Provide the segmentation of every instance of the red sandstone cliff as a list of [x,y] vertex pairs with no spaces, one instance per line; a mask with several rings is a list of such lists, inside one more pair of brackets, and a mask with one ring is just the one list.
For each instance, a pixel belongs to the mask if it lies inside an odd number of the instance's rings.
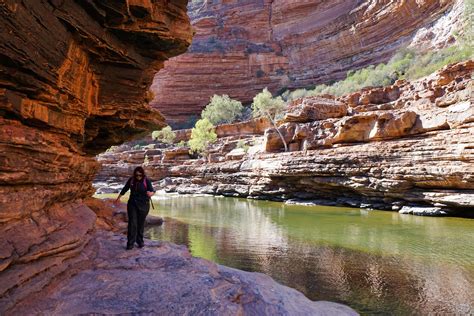
[[[152,88],[156,96],[151,105],[158,108],[170,122],[185,121],[192,115],[198,115],[213,94],[227,94],[243,102],[248,102],[266,86],[274,92],[286,88],[297,88],[343,78],[348,71],[388,60],[396,50],[412,41],[419,47],[442,46],[453,40],[449,28],[456,23],[462,10],[462,0],[384,1],[379,0],[323,1],[317,0],[305,1],[267,0],[255,1],[251,0],[211,1],[194,1],[190,8],[190,14],[196,33],[189,52],[166,62],[165,67],[155,78]],[[434,21],[455,6],[450,19],[432,27]]]
[[[295,100],[289,107],[279,127],[291,151],[284,154],[282,142],[273,127],[264,131],[251,128],[256,123],[250,122],[218,126],[219,141],[211,147],[208,159],[190,159],[186,149],[149,149],[117,151],[100,155],[99,159],[103,164],[98,180],[112,180],[112,176],[125,177],[134,165],[143,163],[144,155],[148,155],[147,171],[154,180],[164,179],[158,185],[168,191],[183,193],[203,193],[264,199],[287,200],[316,200],[319,204],[342,205],[377,208],[426,215],[442,215],[458,213],[471,217],[474,206],[474,111],[473,80],[474,60],[446,66],[430,76],[410,82],[398,80],[393,86],[370,88],[335,99],[329,96],[312,97]],[[247,152],[236,145],[239,141],[251,145]]]
[[162,67],[164,60],[185,51],[191,40],[191,30],[186,11],[187,0],[150,0],[18,1],[7,0],[0,3],[0,235],[0,315],[60,314],[249,314],[333,314],[356,315],[354,311],[343,305],[326,302],[312,302],[297,291],[283,286],[263,275],[230,269],[202,259],[193,258],[185,248],[167,243],[149,242],[146,248],[125,251],[125,235],[103,230],[123,228],[123,222],[114,217],[115,211],[111,206],[87,197],[93,192],[91,182],[99,166],[92,154],[166,124],[161,114],[147,105],[145,96],[154,74]]
[[125,141],[148,130],[165,125],[162,115],[147,105],[145,96],[154,75],[168,58],[184,52],[191,41],[191,30],[186,11],[187,0],[150,2],[137,0],[119,1],[8,1],[0,3],[0,235],[0,313],[4,312],[20,300],[41,289],[75,262],[82,260],[80,253],[91,237],[96,218],[95,213],[82,203],[82,199],[92,194],[91,182],[99,166],[92,156],[112,145]]

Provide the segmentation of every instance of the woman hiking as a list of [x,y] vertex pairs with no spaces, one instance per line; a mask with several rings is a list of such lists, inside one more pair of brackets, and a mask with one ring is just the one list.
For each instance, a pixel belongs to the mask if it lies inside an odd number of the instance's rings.
[[140,249],[144,246],[144,242],[143,238],[145,219],[149,212],[151,197],[155,194],[155,190],[153,189],[151,181],[146,177],[144,169],[141,167],[136,167],[132,176],[128,180],[115,201],[115,203],[119,203],[120,198],[130,189],[131,193],[127,205],[128,222],[127,241],[126,249],[129,250],[133,248],[136,241]]

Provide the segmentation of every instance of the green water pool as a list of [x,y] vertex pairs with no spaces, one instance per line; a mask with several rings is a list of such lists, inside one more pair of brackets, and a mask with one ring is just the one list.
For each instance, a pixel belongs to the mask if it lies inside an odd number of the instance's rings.
[[474,314],[474,219],[420,217],[409,215],[401,215],[395,212],[370,211],[353,208],[287,205],[283,203],[232,198],[204,196],[160,195],[154,198],[155,209],[151,213],[165,218],[164,226],[147,229],[146,237],[187,245],[194,256],[202,257],[229,266],[248,271],[256,271],[266,273],[281,283],[299,290],[312,300],[326,300],[344,303],[364,314]]

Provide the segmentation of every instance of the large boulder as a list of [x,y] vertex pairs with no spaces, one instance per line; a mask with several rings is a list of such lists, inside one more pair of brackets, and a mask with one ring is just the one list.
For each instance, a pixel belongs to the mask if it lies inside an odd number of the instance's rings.
[[330,118],[339,118],[347,115],[348,111],[348,105],[335,99],[335,97],[330,96],[324,97],[318,96],[316,97],[310,97],[296,100],[290,105],[283,119],[284,122],[297,122],[302,123],[319,120],[322,120]]

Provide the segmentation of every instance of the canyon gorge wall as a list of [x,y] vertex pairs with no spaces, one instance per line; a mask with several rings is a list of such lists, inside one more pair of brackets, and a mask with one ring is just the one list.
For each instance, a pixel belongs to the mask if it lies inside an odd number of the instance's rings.
[[113,145],[165,125],[164,119],[159,112],[149,107],[145,99],[154,75],[162,67],[165,60],[186,51],[191,42],[192,32],[186,11],[187,1],[146,1],[134,0],[112,1],[16,1],[6,0],[0,4],[0,155],[0,281],[0,313],[5,312],[20,300],[41,289],[75,262],[82,260],[81,249],[86,245],[95,226],[96,214],[82,202],[94,192],[91,183],[98,168],[94,155]]
[[156,96],[151,105],[160,110],[172,124],[187,122],[191,116],[198,116],[213,94],[227,94],[245,103],[249,101],[266,86],[274,93],[287,88],[299,88],[344,78],[347,71],[386,61],[401,47],[409,45],[417,49],[439,48],[450,44],[454,41],[453,30],[459,26],[464,9],[462,0],[383,1],[379,0],[322,1],[250,0],[214,1],[203,0],[190,2],[189,11],[196,34],[188,52],[165,63],[165,68],[155,77],[152,89]]
[[[399,80],[392,86],[367,88],[336,99],[328,95],[297,99],[291,103],[278,128],[288,145],[290,152],[283,152],[283,143],[275,130],[260,120],[217,126],[218,142],[210,146],[207,159],[191,159],[186,148],[134,148],[124,145],[98,157],[104,165],[98,176],[96,186],[102,191],[100,181],[109,181],[104,189],[117,191],[134,166],[144,164],[148,173],[158,187],[167,191],[187,194],[198,193],[295,202],[382,209],[422,215],[454,215],[473,216],[474,202],[474,104],[473,83],[474,59],[446,66],[430,76],[414,81]],[[181,131],[179,137],[186,137],[189,133]],[[115,188],[110,182],[120,183]]]

